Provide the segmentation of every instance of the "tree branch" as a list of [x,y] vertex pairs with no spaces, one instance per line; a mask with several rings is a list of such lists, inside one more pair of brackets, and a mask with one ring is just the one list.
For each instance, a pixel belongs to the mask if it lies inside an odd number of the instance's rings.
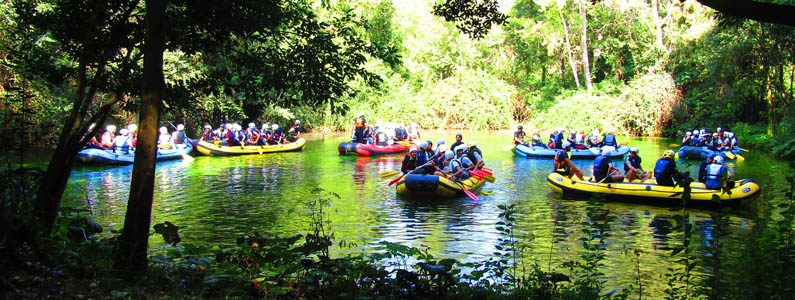
[[733,16],[748,19],[766,23],[773,23],[792,26],[795,26],[795,6],[761,2],[750,0],[697,0],[698,2],[719,12]]

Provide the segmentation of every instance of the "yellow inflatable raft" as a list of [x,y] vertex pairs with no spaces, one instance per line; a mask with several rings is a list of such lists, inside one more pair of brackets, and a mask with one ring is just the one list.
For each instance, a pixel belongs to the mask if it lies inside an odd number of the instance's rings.
[[204,141],[199,141],[197,145],[197,150],[204,155],[217,156],[231,156],[238,155],[261,154],[283,152],[295,152],[302,151],[305,146],[305,140],[302,138],[299,139],[291,143],[271,145],[245,146],[233,146],[217,145]]
[[[624,201],[644,201],[668,204],[677,204],[681,202],[683,188],[657,185],[655,179],[650,179],[643,183],[636,179],[632,182],[610,183],[600,183],[589,181],[589,177],[584,181],[576,180],[564,177],[556,173],[548,175],[547,183],[554,191],[565,196],[587,198],[596,195],[603,195],[615,200]],[[735,186],[725,192],[718,190],[707,189],[703,183],[697,182],[691,183],[691,199],[688,203],[692,204],[721,205],[728,205],[737,206],[744,205],[751,201],[761,190],[760,185],[749,179],[735,180]],[[713,201],[713,195],[720,197],[720,202]]]
[[461,188],[461,185],[474,194],[478,194],[485,181],[484,179],[478,179],[473,176],[461,182],[456,182],[440,176],[432,175],[428,175],[408,174],[398,181],[396,187],[397,194],[402,197],[423,198],[452,198],[466,195]]

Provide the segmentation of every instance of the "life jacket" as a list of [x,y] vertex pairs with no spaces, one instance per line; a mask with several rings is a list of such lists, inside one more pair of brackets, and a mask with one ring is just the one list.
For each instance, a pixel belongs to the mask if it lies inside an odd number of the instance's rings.
[[565,160],[569,158],[569,156],[568,152],[562,151],[557,151],[553,162],[555,166],[555,171],[562,172],[566,170],[566,165],[564,164]]
[[683,137],[683,146],[691,146],[692,144],[692,137],[687,137],[687,135],[684,139]]
[[654,177],[660,180],[662,179],[667,180],[667,178],[673,175],[675,167],[675,162],[670,159],[661,158],[657,160],[654,170]]
[[461,168],[462,172],[457,176],[456,175],[456,179],[460,180],[464,180],[468,178],[469,178],[469,174],[466,168],[470,167],[464,162],[469,161],[470,165],[472,163],[471,162],[465,155],[461,157],[451,160],[450,165],[450,169],[452,173],[453,173],[457,172],[456,167]]
[[524,131],[520,130],[518,130],[514,132],[514,138],[515,136],[514,143],[515,144],[519,144],[520,142],[515,139],[518,138],[522,140],[523,140],[526,135]]
[[283,139],[283,130],[282,132],[281,128],[277,128],[274,132],[273,135],[274,140],[275,140],[279,141]]
[[157,144],[170,144],[171,142],[171,135],[167,134],[160,134],[158,140]]
[[115,151],[116,150],[120,150],[125,152],[129,151],[129,145],[130,147],[129,138],[126,136],[120,135],[115,138],[113,143]]
[[575,144],[580,145],[585,145],[585,138],[586,138],[584,134],[580,133],[580,134],[575,135]]
[[186,136],[184,131],[176,131],[174,134],[174,140],[176,140],[175,144],[185,144],[185,140]]
[[114,136],[111,132],[107,131],[101,136],[100,143],[103,147],[109,147],[113,145]]
[[258,130],[257,129],[247,128],[245,131],[245,133],[249,138],[250,141],[255,143],[259,140],[260,136],[260,134]]
[[615,135],[611,134],[607,133],[609,134],[605,134],[604,140],[604,144],[607,146],[611,146],[616,147],[617,145]]
[[418,151],[417,161],[417,165],[419,166],[424,164],[428,162],[428,153],[425,151]]
[[707,163],[707,160],[703,160],[705,161],[702,161],[699,167],[698,177],[698,181],[703,183],[705,181],[706,173],[706,169],[710,164]]
[[212,139],[213,135],[213,133],[209,131],[205,131],[202,133],[201,140],[208,141]]
[[471,151],[468,151],[463,154],[472,162],[477,163],[479,161],[476,157],[475,153]]
[[356,119],[355,123],[355,127],[358,128],[366,128],[366,121],[364,117],[360,117]]
[[723,165],[719,164],[711,164],[706,167],[706,173],[704,178],[706,187],[710,189],[721,189],[721,184],[720,180],[724,173],[727,172],[727,167]]
[[[301,132],[300,127],[298,125],[294,125],[293,128],[292,126],[288,132],[293,132],[291,133],[297,134]],[[366,138],[366,135],[365,136]]]
[[[641,157],[639,156],[635,156],[634,158],[630,155],[631,156],[627,156],[626,162],[630,162],[630,163],[634,168],[639,169],[641,165]],[[625,162],[624,166],[624,170],[626,171],[629,171],[630,169]]]
[[401,170],[403,173],[407,173],[417,168],[418,164],[418,160],[412,158],[410,153],[406,155],[402,163]]
[[271,142],[273,141],[273,131],[270,129],[266,129],[263,133],[263,137],[266,141]]
[[594,161],[593,169],[594,179],[599,181],[606,177],[609,170],[609,165],[612,161],[606,156],[598,156]]
[[554,140],[555,144],[555,148],[560,149],[562,148],[562,142],[564,138],[562,133],[559,133],[555,135]]

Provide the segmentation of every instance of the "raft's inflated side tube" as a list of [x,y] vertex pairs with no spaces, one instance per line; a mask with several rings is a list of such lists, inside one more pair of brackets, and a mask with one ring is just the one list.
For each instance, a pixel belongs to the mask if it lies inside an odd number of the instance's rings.
[[[78,161],[85,164],[118,165],[128,165],[134,163],[135,153],[133,152],[124,153],[120,151],[105,150],[94,147],[80,150],[77,155]],[[157,155],[156,160],[159,161],[178,159],[182,158],[183,154],[189,154],[193,149],[192,144],[186,141],[186,147],[182,149],[157,149]]]
[[[517,145],[512,151],[517,155],[529,158],[554,158],[559,149],[551,149],[543,147],[530,147],[522,145]],[[593,159],[599,156],[602,148],[594,147],[594,150],[586,149],[576,149],[572,148],[569,152],[571,159]],[[618,148],[612,151],[609,156],[611,158],[622,158],[628,154],[630,147],[627,145],[620,145]]]
[[427,199],[448,198],[452,198],[464,196],[465,194],[461,187],[462,186],[471,192],[477,194],[480,190],[485,181],[472,177],[461,182],[455,182],[443,177],[435,175],[428,175],[408,174],[401,179],[396,185],[396,189],[398,196],[410,198],[423,198]]
[[359,155],[364,156],[372,156],[394,154],[399,153],[408,152],[410,148],[406,145],[396,143],[396,144],[385,146],[369,145],[361,144],[357,147],[356,151]]
[[233,146],[217,145],[204,141],[200,141],[198,144],[197,150],[204,155],[217,156],[234,156],[239,155],[262,154],[285,152],[297,152],[302,151],[306,145],[304,138],[300,138],[294,142],[290,143],[270,145],[244,146]]
[[[668,204],[680,204],[683,190],[681,187],[671,187],[657,185],[655,179],[650,179],[643,183],[636,179],[632,182],[612,183],[604,183],[590,182],[588,178],[584,181],[570,179],[555,173],[548,175],[547,183],[554,191],[563,195],[578,198],[589,198],[599,194],[618,201],[646,201],[651,203]],[[747,204],[759,194],[761,187],[755,182],[749,179],[735,180],[735,186],[725,192],[718,190],[707,189],[703,183],[697,182],[691,183],[691,198],[688,204],[717,205],[725,205],[738,206]],[[721,201],[713,199],[717,196]]]
[[361,144],[353,142],[352,142],[345,142],[340,144],[338,147],[338,151],[340,155],[349,155],[349,154],[353,155],[357,155],[356,150],[357,146]]
[[710,155],[715,154],[721,156],[726,160],[731,160],[725,154],[725,152],[730,152],[734,154],[742,154],[742,150],[738,148],[734,149],[730,151],[719,151],[712,150],[704,146],[700,147],[690,146],[682,146],[678,151],[678,157],[681,159],[690,159],[703,160],[707,159]]

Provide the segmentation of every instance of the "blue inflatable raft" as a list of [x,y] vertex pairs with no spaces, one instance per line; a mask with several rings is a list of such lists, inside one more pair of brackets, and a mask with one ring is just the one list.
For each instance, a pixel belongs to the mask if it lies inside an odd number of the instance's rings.
[[[119,165],[128,165],[133,163],[135,158],[135,153],[109,150],[94,148],[87,148],[78,152],[77,157],[79,162],[86,164]],[[173,160],[173,159],[181,159],[183,154],[187,154],[191,152],[193,148],[191,143],[186,143],[185,149],[157,149],[157,161]]]
[[721,151],[719,150],[715,150],[705,146],[698,147],[694,146],[684,146],[679,149],[677,154],[680,159],[689,159],[704,160],[708,158],[711,154],[715,154],[721,156],[726,160],[734,159],[726,156],[725,152],[729,152],[735,154],[742,154],[742,150],[738,149]]
[[[517,155],[529,158],[554,158],[559,149],[551,149],[544,147],[534,146],[536,147],[530,147],[522,145],[517,145],[512,151]],[[571,159],[593,159],[599,156],[601,152],[601,148],[581,149],[576,149],[572,148],[569,152]],[[610,153],[609,157],[614,158],[622,158],[628,154],[630,147],[626,145],[621,145]]]

